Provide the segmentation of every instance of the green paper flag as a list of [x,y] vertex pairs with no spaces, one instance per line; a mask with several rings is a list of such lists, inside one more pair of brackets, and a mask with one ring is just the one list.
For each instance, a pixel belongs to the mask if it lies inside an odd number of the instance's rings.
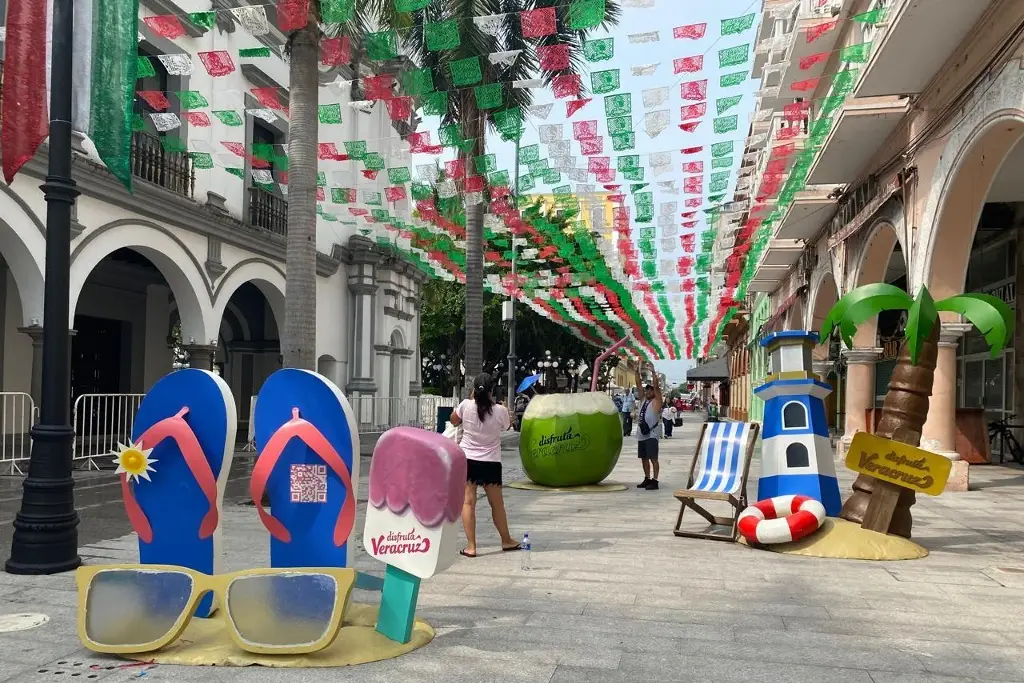
[[619,93],[621,94],[609,95],[604,98],[605,117],[627,116],[632,114],[631,93]]
[[474,88],[474,94],[478,108],[484,110],[499,108],[503,103],[503,97],[502,82],[478,86]]
[[540,148],[539,144],[532,144],[520,148],[518,160],[523,164],[529,164],[540,160]]
[[490,173],[488,176],[488,182],[491,186],[498,187],[508,187],[510,184],[510,179],[508,171],[503,170]]
[[518,193],[527,192],[534,189],[536,184],[534,176],[530,174],[519,175],[518,185],[516,189]]
[[177,137],[165,135],[159,139],[163,148],[168,153],[184,153],[187,151],[187,147],[184,141]]
[[869,58],[872,46],[872,42],[860,43],[862,44],[851,45],[840,50],[840,60],[844,62],[855,63],[866,63]]
[[721,20],[721,36],[738,34],[748,30],[752,27],[756,17],[754,13],[739,17],[726,19]]
[[433,72],[428,66],[423,68],[411,69],[403,72],[401,77],[404,90],[409,95],[418,96],[427,94],[434,91]]
[[496,154],[488,154],[486,155],[476,156],[473,160],[473,167],[476,174],[487,174],[496,170]]
[[[631,168],[623,170],[623,178],[627,180],[639,182],[644,180],[645,173],[645,169],[641,167],[637,168]],[[640,187],[647,186],[645,185]]]
[[137,58],[137,79],[141,79],[156,76],[156,72],[150,58],[146,56],[139,55]]
[[524,132],[522,111],[520,107],[512,107],[501,111],[495,112],[493,116],[495,126],[504,140],[519,140]]
[[448,110],[448,93],[444,91],[433,92],[423,96],[421,101],[422,105],[423,114],[430,116],[442,116],[447,114]]
[[631,131],[626,132],[611,134],[613,149],[613,151],[623,151],[635,149],[635,133]]
[[200,152],[189,152],[192,161],[194,169],[207,170],[211,169],[214,167],[212,155],[208,153]]
[[727,97],[716,99],[716,113],[720,116],[732,108],[738,105],[742,99],[741,95]]
[[596,94],[603,94],[611,92],[620,88],[620,70],[617,69],[594,72],[591,75],[591,85],[592,91]]
[[720,78],[720,87],[724,88],[737,86],[745,83],[749,75],[744,71],[736,72],[729,74],[723,74]]
[[354,14],[354,8],[355,0],[320,0],[320,6],[321,22],[327,24],[338,23],[342,23],[350,21]]
[[749,59],[750,45],[747,44],[737,46],[720,50],[718,51],[720,69],[724,68],[736,66],[746,63]]
[[272,56],[269,47],[256,47],[254,48],[243,48],[239,50],[239,58],[264,58]]
[[388,174],[389,180],[392,185],[395,185],[411,181],[411,173],[409,167],[396,167],[394,168],[388,168]]
[[180,91],[175,94],[179,100],[181,108],[184,111],[208,107],[209,104],[205,97],[198,91]]
[[867,24],[877,24],[884,20],[887,10],[883,5],[872,10],[852,16],[851,20],[855,22]]
[[734,141],[722,141],[724,142],[713,143],[711,146],[711,151],[712,157],[716,158],[732,154],[734,150]]
[[482,74],[479,57],[475,56],[467,58],[453,61],[449,66],[453,85],[460,87],[474,85],[478,83],[482,80]]
[[394,31],[382,31],[380,32],[373,32],[365,34],[364,41],[364,47],[368,58],[372,61],[382,61],[398,57],[397,33]]
[[712,158],[711,169],[732,168],[733,164],[733,157],[729,156],[725,156],[718,158]]
[[416,11],[424,8],[430,4],[431,0],[394,0],[394,7],[397,12],[404,12],[406,13]]
[[342,124],[342,119],[341,104],[328,104],[326,105],[319,105],[318,110],[319,122],[322,124]]
[[212,11],[205,12],[192,12],[188,14],[189,21],[197,27],[209,30],[215,26],[216,20],[216,13]]
[[355,140],[357,141],[346,141],[343,143],[346,150],[346,154],[352,159],[357,160],[363,160],[367,154],[367,141]]
[[132,132],[143,132],[145,129],[145,120],[141,114],[135,113],[132,119]]
[[584,41],[583,50],[584,58],[591,63],[610,60],[614,55],[614,39],[610,37],[609,38],[586,40]]
[[427,23],[424,28],[425,37],[428,51],[438,51],[456,49],[461,43],[458,22],[455,18],[444,21]]
[[606,123],[609,135],[615,135],[628,132],[632,132],[633,128],[633,122],[631,116],[621,116],[619,117],[615,117],[607,118]]
[[640,168],[640,159],[639,155],[624,155],[617,158],[617,170],[622,171],[629,169]]
[[568,12],[567,23],[570,28],[576,30],[584,30],[594,28],[600,25],[604,18],[606,11],[605,0],[575,0],[568,6]]
[[235,110],[214,110],[211,113],[218,118],[223,125],[235,127],[244,125],[244,121]]

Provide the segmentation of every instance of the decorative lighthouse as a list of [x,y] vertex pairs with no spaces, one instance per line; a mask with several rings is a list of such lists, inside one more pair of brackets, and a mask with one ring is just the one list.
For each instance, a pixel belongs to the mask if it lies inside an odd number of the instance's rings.
[[820,339],[818,333],[805,331],[785,331],[769,335],[760,342],[769,354],[769,376],[754,392],[765,401],[762,437],[761,474],[758,485],[758,499],[763,500],[777,496],[794,494],[808,496],[821,502],[829,516],[839,516],[842,506],[829,437],[824,399],[832,390],[831,386],[815,378],[811,371],[811,351]]

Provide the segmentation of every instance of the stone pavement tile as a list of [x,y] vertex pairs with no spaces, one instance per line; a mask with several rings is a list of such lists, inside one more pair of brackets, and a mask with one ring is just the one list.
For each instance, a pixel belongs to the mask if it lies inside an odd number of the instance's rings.
[[441,658],[451,656],[470,658],[500,659],[510,662],[526,661],[541,664],[559,664],[599,669],[617,669],[622,652],[596,647],[554,647],[548,643],[538,642],[510,642],[492,638],[482,639],[478,633],[467,630],[447,632],[436,637],[429,647],[437,650],[434,654]]
[[47,662],[73,655],[83,649],[77,638],[55,638],[52,630],[45,635],[38,628],[30,631],[25,631],[6,634],[0,634],[0,663],[18,663],[23,667],[37,665],[42,662]]
[[777,629],[781,630],[784,626],[780,616],[745,614],[742,610],[728,611],[673,610],[639,605],[634,606],[588,605],[583,612],[584,616],[616,619],[628,623],[639,620],[644,621],[721,626],[726,627],[734,626],[739,622],[750,628]]
[[[951,620],[948,601],[944,611],[932,613],[918,612],[901,605],[897,606],[891,603],[884,607],[877,607],[873,609],[853,609],[842,607],[833,607],[827,608],[830,618],[837,620],[897,624],[915,627],[920,626],[945,628],[955,623],[956,628],[986,630],[992,627],[992,618],[988,616],[978,616],[961,611]],[[1024,632],[1024,614],[1005,614],[999,623],[1000,631]]]
[[675,655],[653,655],[647,656],[623,655],[619,670],[614,672],[558,666],[549,683],[634,683],[638,681],[651,683],[873,683],[866,671],[791,664],[757,663],[717,656]]
[[5,658],[0,662],[0,682],[19,683],[27,678],[28,674],[32,667],[20,662],[10,661]]
[[468,586],[460,592],[465,595],[488,596],[499,598],[547,600],[573,602],[598,602],[610,604],[634,604],[637,599],[636,593],[631,593],[624,590],[587,591],[582,589],[572,591],[522,587],[514,585],[507,587],[500,587],[494,588],[478,586]]
[[982,680],[986,683],[1009,683],[1020,679],[987,679],[971,677],[954,677],[929,673],[876,672],[871,670],[870,675],[873,683],[978,683]]
[[998,587],[999,583],[990,577],[983,574],[980,570],[970,571],[932,571],[910,570],[903,571],[893,570],[892,574],[897,581],[909,583],[923,583],[931,585],[989,586]]
[[[473,596],[460,593],[453,594],[421,594],[418,603],[420,608],[440,607],[463,608],[481,608],[496,612],[517,611],[528,613],[543,612],[552,612],[570,614],[583,614],[586,603],[581,601],[577,603],[558,601],[497,598],[482,596]],[[370,602],[368,599],[361,602]]]
[[571,615],[544,613],[539,613],[532,616],[527,622],[526,627],[535,627],[561,629],[589,633],[621,633],[639,637],[708,640],[720,642],[730,641],[734,638],[731,625],[712,625],[644,620],[630,620],[580,615]]
[[[560,628],[551,628],[527,625],[528,626],[487,629],[478,632],[482,642],[489,639],[504,642],[517,642],[525,644],[535,643],[569,650],[601,650],[640,653],[655,653],[680,652],[685,640],[632,633],[592,631],[587,632]],[[719,647],[724,645],[715,645],[712,641],[704,640],[703,642]]]
[[[784,617],[787,632],[803,632],[828,633],[900,638],[907,637],[907,626],[874,623],[831,620],[807,620]],[[996,631],[959,630],[953,627],[947,628],[913,628],[914,639],[957,643],[1006,644],[1006,639]]]
[[961,648],[967,652],[968,657],[945,657],[937,656],[926,661],[927,671],[954,676],[969,676],[984,680],[1005,680],[1024,681],[1024,662],[1021,658],[1021,651],[1018,638],[1013,647],[965,644]]

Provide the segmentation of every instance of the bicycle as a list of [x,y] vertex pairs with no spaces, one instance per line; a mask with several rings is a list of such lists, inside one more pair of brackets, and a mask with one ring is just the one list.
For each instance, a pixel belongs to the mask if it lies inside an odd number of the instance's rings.
[[994,453],[996,440],[998,437],[1000,446],[1000,464],[1003,464],[1008,447],[1012,459],[1019,464],[1024,464],[1024,449],[1013,433],[1011,429],[1024,427],[1024,425],[1009,424],[1008,420],[1015,416],[1009,415],[1000,420],[993,421],[988,424],[989,439],[992,452]]

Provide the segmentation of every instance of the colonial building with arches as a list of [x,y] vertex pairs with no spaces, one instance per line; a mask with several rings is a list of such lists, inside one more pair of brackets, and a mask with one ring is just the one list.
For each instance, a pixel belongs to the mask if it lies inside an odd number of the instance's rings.
[[[184,364],[217,370],[231,386],[238,409],[240,437],[246,435],[251,402],[266,377],[281,366],[280,339],[285,307],[287,211],[286,182],[256,183],[246,161],[245,178],[239,178],[220,163],[211,169],[197,169],[188,152],[174,152],[166,137],[177,136],[192,150],[196,138],[216,136],[222,132],[184,126],[171,132],[136,131],[132,146],[133,193],[128,193],[99,162],[89,139],[77,137],[72,169],[81,194],[73,211],[69,321],[58,321],[73,330],[71,396],[81,421],[123,418],[133,413],[133,401],[166,373]],[[317,369],[355,399],[366,399],[361,418],[378,424],[372,399],[406,399],[421,392],[418,344],[420,291],[427,275],[355,225],[317,218]],[[51,323],[43,318],[46,207],[40,187],[48,166],[46,145],[9,186],[0,184],[0,381],[5,441],[0,462],[27,455],[27,449],[8,451],[12,434],[25,434],[40,394],[42,332]],[[140,20],[140,55],[153,55],[161,90],[214,89],[200,67],[186,77],[160,71],[159,55],[195,54],[217,43],[217,48],[236,53],[254,40],[221,12],[216,27],[207,29],[184,22],[188,33],[174,43],[156,35]],[[344,138],[380,140],[385,160],[407,158],[408,150],[382,104],[369,108],[348,107],[345,99]],[[266,36],[273,56],[217,80],[216,89],[244,95],[254,87],[274,87],[287,102],[287,66],[279,52],[284,36]],[[249,141],[265,136],[282,151],[287,140],[287,121],[279,116],[273,123],[246,101],[245,134]],[[323,84],[353,75],[348,65],[321,72]],[[165,13],[173,3],[143,0],[143,13]],[[350,163],[353,187],[359,170]]]
[[[994,294],[1016,309],[1019,322],[1024,308],[1016,292],[1016,277],[1024,266],[1024,242],[1018,237],[1024,223],[1024,7],[1013,0],[920,3],[907,0],[830,0],[824,3],[793,3],[798,21],[787,28],[798,33],[832,22],[836,49],[870,42],[872,49],[865,64],[842,64],[834,54],[824,71],[857,70],[852,93],[835,115],[834,124],[811,165],[805,190],[798,193],[775,229],[778,243],[770,244],[751,287],[751,308],[758,297],[769,298],[774,315],[763,324],[750,326],[751,340],[777,329],[818,329],[833,302],[861,284],[888,282],[914,294],[925,285],[936,300],[970,290]],[[955,460],[949,490],[966,489],[968,463],[989,460],[985,423],[1024,412],[1024,337],[1019,326],[1013,346],[992,359],[979,333],[964,321],[943,314],[939,353],[922,446]],[[886,313],[860,327],[849,349],[837,342],[822,345],[815,355],[815,372],[838,386],[834,425],[840,457],[856,431],[872,431],[903,334],[904,314]],[[792,65],[770,51],[761,61],[768,71],[782,69],[784,82]],[[803,246],[787,268],[777,268],[780,250],[793,251],[792,239]],[[881,8],[877,23],[850,20]],[[829,79],[824,79],[809,103],[826,96]],[[772,22],[761,34],[780,42],[771,32],[787,29]],[[804,38],[796,34],[789,50],[803,49]],[[765,23],[776,20],[774,6],[766,8]],[[762,100],[761,107],[789,104]],[[784,124],[775,114],[773,127]]]

